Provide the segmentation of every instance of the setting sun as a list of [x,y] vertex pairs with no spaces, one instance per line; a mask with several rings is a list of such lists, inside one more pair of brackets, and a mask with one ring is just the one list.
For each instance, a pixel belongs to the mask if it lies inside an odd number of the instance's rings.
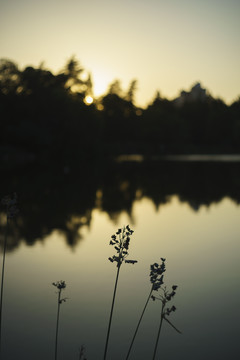
[[85,104],[89,105],[93,103],[93,98],[90,96],[86,96],[84,100]]

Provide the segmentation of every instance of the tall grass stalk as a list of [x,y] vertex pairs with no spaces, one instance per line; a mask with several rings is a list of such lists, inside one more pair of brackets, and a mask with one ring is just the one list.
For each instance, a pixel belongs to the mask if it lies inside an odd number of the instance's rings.
[[128,360],[134,343],[137,334],[142,320],[144,314],[150,299],[154,290],[156,291],[160,288],[163,283],[163,273],[164,273],[166,269],[165,264],[165,259],[161,257],[162,263],[160,266],[156,263],[150,266],[150,279],[152,286],[146,302],[142,312],[135,331],[126,357],[126,360]]
[[137,333],[142,320],[144,314],[147,307],[147,306],[152,294],[152,290],[151,290],[144,307],[138,323],[132,339],[129,349],[127,354],[126,359],[127,360],[129,359],[130,353],[132,349]]
[[152,360],[155,360],[161,331],[162,327],[163,321],[164,320],[179,333],[181,334],[181,333],[170,321],[167,317],[171,314],[171,313],[176,311],[176,307],[174,305],[170,308],[166,308],[167,303],[172,300],[176,293],[177,285],[173,285],[172,288],[171,292],[168,292],[165,286],[162,290],[163,294],[158,297],[156,297],[152,295],[152,299],[155,301],[156,299],[161,301],[161,310],[159,326],[156,339],[153,355]]
[[58,346],[58,334],[59,326],[60,308],[60,304],[61,306],[62,302],[66,302],[66,298],[61,298],[61,294],[62,290],[66,288],[66,282],[61,280],[51,284],[56,287],[57,287],[58,290],[57,295],[58,293],[57,302],[57,312],[56,327],[55,344],[55,355],[54,359],[57,360]]
[[4,282],[5,263],[6,249],[7,243],[8,225],[8,216],[7,218],[7,222],[5,231],[4,242],[3,253],[2,268],[1,285],[0,303],[0,359],[1,357],[1,348],[2,330],[2,318],[3,300]]
[[164,306],[162,303],[161,312],[160,321],[158,331],[156,340],[154,350],[153,357],[152,359],[154,360],[156,356],[157,349],[160,335],[162,327],[163,320],[163,316]]
[[110,333],[112,321],[113,310],[114,308],[116,294],[118,282],[119,275],[120,269],[120,267],[118,267],[116,277],[114,289],[112,302],[110,314],[108,326],[106,341],[105,345],[104,356],[104,360],[106,359],[107,355],[108,345]]
[[6,207],[6,223],[4,239],[3,252],[2,269],[1,280],[1,284],[0,305],[0,357],[1,359],[2,341],[2,324],[3,304],[4,282],[6,253],[7,245],[8,232],[9,224],[9,220],[15,217],[15,216],[18,212],[19,211],[16,205],[17,203],[17,196],[15,192],[12,197],[8,195],[6,196],[1,200],[1,204]]
[[112,319],[115,302],[116,295],[119,277],[120,269],[123,262],[128,263],[134,264],[138,261],[134,260],[126,260],[127,255],[128,257],[128,252],[130,240],[130,236],[131,236],[133,232],[134,231],[130,229],[129,225],[128,225],[122,229],[118,229],[118,230],[115,235],[112,235],[110,243],[110,245],[114,245],[115,250],[116,250],[118,255],[114,255],[111,257],[109,257],[109,259],[112,263],[115,262],[117,263],[117,271],[114,288],[112,301],[110,314],[107,333],[104,352],[104,356],[103,359],[106,360],[107,356],[108,347],[111,328],[112,323]]

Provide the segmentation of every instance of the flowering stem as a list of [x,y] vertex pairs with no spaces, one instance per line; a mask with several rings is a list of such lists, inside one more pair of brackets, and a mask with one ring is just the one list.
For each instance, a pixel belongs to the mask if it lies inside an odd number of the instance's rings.
[[151,290],[148,297],[143,310],[138,323],[133,337],[127,354],[126,360],[128,360],[133,344],[139,328],[141,322],[147,306],[152,294],[153,289],[151,289]]
[[116,279],[115,284],[113,295],[111,310],[110,315],[108,328],[106,341],[104,353],[104,357],[103,359],[105,360],[107,356],[108,344],[110,332],[112,319],[113,311],[115,300],[117,287],[119,275],[120,269],[121,264],[119,263],[118,263]]
[[155,345],[154,352],[152,360],[155,360],[155,358],[157,350],[158,343],[161,330],[162,326],[163,319],[164,315],[164,305],[162,302],[161,315],[160,322],[158,332],[156,341]]
[[0,304],[0,357],[1,355],[1,341],[2,323],[2,311],[3,299],[4,281],[4,277],[5,263],[5,259],[7,243],[8,224],[8,215],[7,217],[7,221],[5,233],[4,243],[3,254],[2,269],[1,286]]
[[168,324],[172,326],[179,334],[182,334],[182,332],[175,327],[164,315],[164,320],[168,322]]
[[58,296],[58,302],[57,315],[56,330],[55,346],[55,360],[57,360],[57,353],[58,337],[58,333],[59,323],[60,307],[61,302],[60,300],[61,294],[61,290],[63,289],[59,289]]

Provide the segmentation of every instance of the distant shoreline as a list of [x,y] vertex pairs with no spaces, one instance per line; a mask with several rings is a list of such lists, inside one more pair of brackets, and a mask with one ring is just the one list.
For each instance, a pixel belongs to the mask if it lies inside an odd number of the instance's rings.
[[188,154],[166,155],[146,156],[139,154],[133,154],[131,155],[121,155],[116,158],[117,163],[118,162],[132,162],[155,161],[166,161],[187,162],[240,162],[240,154]]

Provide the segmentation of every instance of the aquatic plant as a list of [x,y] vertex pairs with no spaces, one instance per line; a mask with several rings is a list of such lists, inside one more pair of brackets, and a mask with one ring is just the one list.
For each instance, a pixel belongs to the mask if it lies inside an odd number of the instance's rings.
[[147,306],[152,295],[153,291],[158,291],[163,283],[163,273],[166,271],[165,260],[164,258],[161,258],[162,262],[160,266],[158,263],[155,263],[150,266],[150,278],[151,286],[150,291],[145,304],[139,320],[130,345],[126,358],[126,360],[129,358],[137,333]]
[[117,230],[116,234],[111,236],[110,245],[114,246],[115,250],[117,251],[117,255],[113,255],[112,257],[109,257],[109,261],[113,263],[116,262],[117,270],[115,282],[113,295],[111,308],[109,320],[107,333],[103,359],[105,360],[107,356],[108,345],[111,327],[112,322],[112,318],[115,301],[116,294],[119,277],[120,270],[121,266],[124,262],[127,263],[134,264],[138,262],[135,260],[127,260],[130,241],[130,237],[134,231],[130,229],[129,225],[125,226],[121,230],[121,228]]
[[2,320],[3,300],[4,283],[5,263],[7,243],[7,242],[9,223],[10,219],[12,219],[16,216],[19,211],[18,207],[17,206],[17,194],[15,193],[14,192],[13,196],[7,195],[2,198],[1,203],[5,208],[6,214],[6,223],[4,239],[3,250],[2,271],[1,280],[1,284],[0,305],[0,355],[1,353],[1,344],[2,324]]
[[61,298],[61,292],[66,288],[66,284],[65,281],[61,280],[60,281],[54,282],[51,284],[56,287],[57,287],[58,291],[57,292],[58,295],[57,300],[58,307],[57,305],[57,313],[56,328],[55,345],[55,360],[57,360],[58,341],[58,331],[59,325],[60,309],[60,305],[64,302],[66,302],[67,298]]
[[166,288],[167,287],[161,288],[162,293],[163,294],[158,297],[157,297],[153,295],[150,297],[155,301],[156,299],[161,301],[161,313],[159,326],[155,344],[153,356],[152,360],[155,360],[157,349],[163,321],[164,320],[174,328],[177,332],[181,334],[181,333],[172,323],[168,318],[171,313],[176,311],[176,307],[174,305],[166,308],[167,303],[172,300],[176,293],[177,285],[173,285],[170,293]]

